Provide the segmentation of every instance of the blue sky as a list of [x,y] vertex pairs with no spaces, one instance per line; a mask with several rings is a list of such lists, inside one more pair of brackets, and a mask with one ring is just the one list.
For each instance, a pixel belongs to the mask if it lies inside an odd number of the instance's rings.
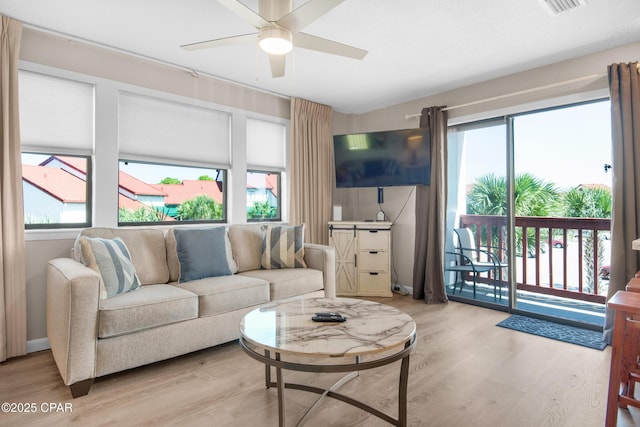
[[[612,186],[612,172],[604,173],[604,163],[611,164],[610,103],[606,101],[579,105],[571,108],[552,110],[515,117],[514,126],[515,147],[514,152],[516,174],[528,172],[536,176],[555,183],[561,188],[597,183]],[[476,178],[489,172],[504,177],[506,169],[505,126],[497,126],[467,132],[465,148],[467,183],[471,183]]]

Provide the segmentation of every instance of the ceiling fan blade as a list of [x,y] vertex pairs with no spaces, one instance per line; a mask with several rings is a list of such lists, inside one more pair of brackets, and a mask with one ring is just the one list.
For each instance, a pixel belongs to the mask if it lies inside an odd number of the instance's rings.
[[285,72],[286,54],[270,54],[269,56],[270,66],[273,79],[274,78],[280,77],[284,76]]
[[294,42],[294,46],[317,51],[361,60],[367,55],[368,51],[333,41],[315,36],[304,33],[295,33],[293,36]]
[[191,51],[224,46],[248,43],[253,43],[257,42],[258,38],[258,33],[253,33],[251,34],[247,34],[216,39],[205,41],[197,42],[180,46],[181,47],[186,50]]
[[310,0],[278,20],[277,23],[294,33],[299,31],[344,1],[345,0]]
[[218,2],[245,21],[254,27],[259,28],[271,25],[268,21],[248,7],[242,3],[236,0],[218,0]]

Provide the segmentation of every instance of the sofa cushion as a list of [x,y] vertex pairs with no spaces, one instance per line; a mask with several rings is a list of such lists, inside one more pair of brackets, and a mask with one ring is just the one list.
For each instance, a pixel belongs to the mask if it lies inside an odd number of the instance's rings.
[[189,282],[179,285],[189,291],[197,295],[199,299],[199,316],[204,317],[211,316],[243,308],[265,303],[270,301],[269,297],[270,293],[268,282],[261,279],[237,275],[213,277]]
[[138,291],[124,294],[101,301],[99,307],[98,338],[106,338],[129,333],[198,317],[198,297],[193,293],[179,287],[166,284],[161,284],[150,286],[142,286]]
[[[93,227],[81,230],[78,241],[81,236],[106,238],[111,239],[117,237],[121,238],[128,248],[132,262],[136,269],[136,273],[142,285],[150,284],[167,283],[169,280],[169,276],[163,230],[151,228],[134,229]],[[74,245],[73,256],[75,260],[85,263],[80,258],[80,251],[77,243]]]
[[234,224],[229,227],[229,240],[230,238],[234,258],[238,267],[239,272],[261,269],[262,239],[263,233],[260,225],[256,224],[240,225]]
[[226,255],[225,236],[226,232],[224,227],[216,227],[214,228],[189,228],[175,229],[174,233],[176,241],[176,248],[177,254],[180,264],[180,275],[179,282],[186,282],[203,278],[230,275],[231,271],[228,264]]
[[88,267],[99,273],[101,277],[100,286],[100,298],[104,299],[135,290],[140,287],[140,282],[136,274],[135,268],[130,258],[129,252],[122,239],[118,238],[111,239],[93,238],[82,236],[79,240],[79,245],[81,249],[82,257]]
[[[177,245],[175,237],[175,231],[179,227],[173,227],[166,230],[165,238],[167,261],[170,275],[169,282],[177,282],[180,278],[180,262],[177,255]],[[228,266],[232,274],[237,272],[238,268],[233,256],[228,230],[226,226],[217,226],[225,229],[225,251]],[[182,227],[186,229],[188,227]]]
[[270,296],[271,301],[277,300],[323,289],[323,273],[319,270],[308,268],[294,268],[290,269],[257,270],[244,272],[238,274],[264,280],[269,282]]
[[281,225],[271,225],[263,226],[262,248],[261,261],[261,267],[265,269],[298,268],[305,268],[304,255],[304,224],[295,226]]

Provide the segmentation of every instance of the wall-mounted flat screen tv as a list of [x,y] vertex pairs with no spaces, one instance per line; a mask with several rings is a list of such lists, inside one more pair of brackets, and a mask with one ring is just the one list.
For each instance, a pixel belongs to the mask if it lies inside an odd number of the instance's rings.
[[370,187],[405,186],[420,184],[429,184],[431,164],[430,153],[430,137],[427,129],[421,128],[341,135],[334,136],[334,151],[337,188]]

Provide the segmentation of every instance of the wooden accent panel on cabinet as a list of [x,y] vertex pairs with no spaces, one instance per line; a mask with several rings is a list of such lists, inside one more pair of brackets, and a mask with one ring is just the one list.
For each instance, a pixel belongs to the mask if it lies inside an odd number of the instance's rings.
[[329,244],[335,248],[336,254],[336,292],[338,296],[377,296],[388,297],[392,296],[390,279],[391,257],[391,222],[362,222],[334,221],[329,223]]

